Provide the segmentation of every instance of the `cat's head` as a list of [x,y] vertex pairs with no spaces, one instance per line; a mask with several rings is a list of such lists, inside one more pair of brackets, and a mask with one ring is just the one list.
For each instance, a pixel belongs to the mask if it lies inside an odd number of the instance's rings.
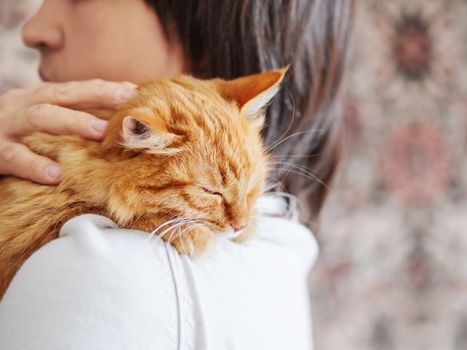
[[170,79],[156,79],[140,86],[136,97],[127,103],[110,121],[104,145],[108,156],[119,164],[113,182],[110,201],[111,209],[120,223],[124,223],[151,212],[169,218],[195,219],[205,225],[213,232],[241,231],[248,226],[254,213],[255,200],[262,194],[267,174],[267,160],[261,134],[264,121],[264,110],[278,90],[287,69],[257,74],[229,81],[219,80],[200,80],[187,76]]

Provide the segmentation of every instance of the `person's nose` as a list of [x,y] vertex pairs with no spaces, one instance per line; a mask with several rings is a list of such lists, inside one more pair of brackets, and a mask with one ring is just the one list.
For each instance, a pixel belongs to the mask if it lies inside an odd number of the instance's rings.
[[57,15],[49,2],[45,0],[38,12],[25,23],[22,29],[22,34],[23,42],[29,47],[37,49],[41,51],[49,49],[57,49],[61,47],[63,43],[63,32],[58,23],[55,19]]

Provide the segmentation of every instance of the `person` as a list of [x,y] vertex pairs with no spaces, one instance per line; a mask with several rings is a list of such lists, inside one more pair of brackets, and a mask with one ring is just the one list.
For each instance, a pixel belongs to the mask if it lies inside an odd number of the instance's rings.
[[[290,65],[287,81],[269,109],[263,134],[275,166],[270,177],[278,196],[264,197],[259,205],[265,215],[259,222],[256,238],[242,245],[220,240],[213,251],[198,259],[180,256],[165,242],[149,239],[141,232],[120,229],[107,218],[89,214],[77,217],[64,224],[59,238],[43,247],[23,265],[0,303],[0,341],[3,349],[61,349],[65,348],[112,349],[180,348],[191,349],[311,349],[311,324],[306,277],[316,256],[317,246],[312,234],[297,219],[314,229],[339,161],[342,127],[342,110],[339,102],[352,16],[352,0],[239,0],[233,1],[187,0],[182,4],[167,0],[43,0],[40,10],[23,26],[24,43],[41,53],[39,72],[43,82],[37,86],[9,91],[0,98],[0,175],[13,175],[47,185],[56,185],[60,180],[60,164],[34,153],[20,142],[21,137],[35,131],[76,135],[98,142],[104,137],[106,122],[79,110],[87,108],[115,106],[134,95],[136,84],[155,76],[173,76],[184,73],[203,78],[231,78]],[[302,205],[299,212],[294,210],[292,197]]]

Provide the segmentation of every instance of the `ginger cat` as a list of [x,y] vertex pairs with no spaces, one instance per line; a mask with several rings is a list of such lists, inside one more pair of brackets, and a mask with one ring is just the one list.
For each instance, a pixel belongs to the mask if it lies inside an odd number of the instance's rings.
[[41,133],[36,133],[24,139],[24,143],[34,151],[58,161],[62,166],[62,178],[59,186],[44,186],[13,177],[0,179],[0,299],[17,270],[32,253],[48,242],[58,237],[61,226],[71,218],[83,213],[96,213],[110,218],[123,228],[131,228],[159,234],[180,252],[192,255],[202,254],[211,240],[219,233],[236,231],[238,240],[244,240],[254,229],[254,202],[263,191],[267,173],[267,159],[261,135],[265,108],[278,90],[287,69],[282,69],[249,76],[229,81],[217,79],[203,81],[187,76],[170,79],[155,79],[139,87],[137,95],[115,111],[93,111],[97,115],[110,121],[103,143],[89,141],[73,136],[57,136]]

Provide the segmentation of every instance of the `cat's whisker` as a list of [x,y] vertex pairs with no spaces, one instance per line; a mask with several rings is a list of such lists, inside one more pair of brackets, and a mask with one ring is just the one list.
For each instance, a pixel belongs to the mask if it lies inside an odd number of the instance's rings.
[[322,156],[322,153],[317,153],[319,154],[303,155],[272,155],[269,157],[273,159],[278,158],[282,158],[286,159],[295,158],[310,158]]
[[[177,231],[178,235],[178,238],[182,245],[183,252],[184,251],[186,251],[185,247],[185,243],[184,240],[181,239],[181,235],[180,230],[181,232],[181,226],[179,226]],[[173,241],[172,240],[172,235],[169,239],[169,242]],[[174,230],[173,233],[175,232]]]
[[[172,243],[174,238],[174,235],[178,234],[176,233],[178,232],[174,229],[171,229],[170,231],[170,235],[168,239],[166,240],[170,243]],[[183,225],[181,225],[177,226],[178,230],[180,227],[181,226]]]
[[[300,164],[289,162],[279,160],[275,161],[269,161],[268,164],[268,171],[272,173],[284,173],[286,174],[281,174],[281,178],[284,179],[288,175],[287,173],[289,169],[293,169],[295,168],[301,170],[307,175],[313,177],[313,179],[319,182],[320,181],[322,181],[315,175],[305,166]],[[321,184],[325,185],[324,183]]]
[[155,236],[159,238],[159,239],[163,239],[167,233],[173,231],[173,229],[183,225],[186,222],[181,222],[167,228],[162,232],[159,234]]
[[182,233],[181,231],[180,237],[181,236],[193,230],[194,228],[205,225],[201,222],[197,221],[196,223],[195,221],[195,224],[190,226],[186,228],[185,229]]
[[288,136],[281,140],[280,139],[272,144],[265,149],[266,153],[270,153],[270,152],[281,144],[290,139],[294,137],[295,137],[306,134],[311,133],[323,132],[323,129],[311,129],[313,130],[300,131],[302,132],[297,132]]
[[[283,166],[288,167],[291,169],[298,169],[302,171],[303,171],[303,173],[308,175],[311,176],[315,176],[308,168],[302,165],[292,163],[282,162],[277,162],[274,164]],[[316,177],[316,180],[320,180],[318,179],[320,178]]]
[[294,200],[298,200],[298,198],[290,193],[284,192],[275,191],[275,192],[266,193],[263,195],[270,197],[283,197]]
[[154,231],[149,232],[148,236],[148,240],[152,240],[156,237],[162,238],[159,236],[162,234],[158,233],[160,234],[157,233],[166,226],[173,224],[177,224],[180,220],[181,219],[174,219],[160,225],[153,230]]
[[263,189],[263,194],[267,193],[273,189],[276,188],[283,186],[283,184],[279,181],[275,181],[275,182],[265,186],[264,191]]
[[281,170],[283,171],[283,175],[281,175],[282,180],[285,179],[290,171],[291,170],[299,171],[303,174],[307,175],[311,177],[314,177],[314,180],[319,181],[321,180],[314,174],[307,169],[308,168],[301,167],[297,165],[284,165],[281,167],[276,167],[275,170]]
[[158,237],[162,234],[157,232],[161,231],[166,226],[172,227],[170,226],[175,225],[181,221],[179,220],[167,222],[162,224],[149,233],[149,237],[151,238]]
[[266,153],[269,153],[269,149],[271,149],[275,147],[274,145],[279,142],[281,144],[282,140],[287,134],[291,129],[295,120],[296,112],[296,107],[294,98],[292,93],[289,89],[285,90],[287,91],[292,102],[292,117],[289,124],[286,129],[279,138],[275,141],[267,148],[266,149]]
[[[167,228],[161,233],[157,235],[156,236],[161,239],[169,232],[174,230],[177,228],[189,223],[193,221],[195,219],[191,219],[179,218],[181,219],[174,220],[170,220],[167,222],[159,226],[158,229],[164,226],[170,225],[169,227]],[[169,225],[175,221],[178,221],[174,223],[176,224]],[[169,237],[169,241],[170,243],[170,239]]]
[[189,241],[190,247],[191,255],[194,255],[195,253],[195,249],[193,244],[192,241]]
[[[186,228],[183,232],[179,232],[177,237],[181,242],[183,250],[186,251],[185,246],[185,240],[181,237],[187,234],[197,227],[205,225],[200,222],[198,222]],[[191,241],[187,242],[190,244],[190,251],[192,254],[190,255],[194,255],[195,251],[194,247]]]
[[292,202],[296,202],[297,208],[299,213],[301,210],[299,209],[304,207],[304,206],[302,201],[296,196],[287,192],[272,192],[270,193],[265,194],[265,196],[272,197],[286,198],[290,201]]
[[294,133],[282,139],[278,139],[278,140],[267,147],[266,150],[267,153],[270,153],[270,151],[277,147],[284,142],[290,139],[291,138],[299,136],[304,134],[311,133],[322,132],[323,129],[314,129],[310,130],[306,130]]
[[191,220],[186,220],[184,222],[169,228],[170,229],[167,229],[165,233],[170,232],[170,235],[167,241],[170,243],[172,243],[174,234],[178,233],[177,232],[177,228],[179,231],[180,229],[183,225],[190,224],[191,222]]
[[284,178],[288,176],[289,172],[291,174],[295,174],[303,176],[309,179],[310,180],[315,181],[322,185],[322,186],[326,188],[327,191],[331,191],[332,189],[325,183],[317,177],[315,175],[309,174],[304,173],[296,170],[291,169],[287,171],[287,173]]
[[[183,240],[182,238],[184,231],[185,233],[187,229],[191,227],[190,225],[189,227],[182,232],[181,231],[180,229],[178,232],[177,237],[178,239],[181,243],[183,251],[186,251],[185,242],[184,238]],[[172,237],[170,237],[170,240],[172,240]]]
[[304,176],[318,182],[319,183],[325,186],[329,189],[326,184],[322,182],[322,180],[317,177],[317,176],[310,172],[305,168],[303,168],[297,165],[289,165],[288,168],[284,169],[287,171],[283,177],[284,180],[287,177],[289,173],[292,173]]
[[[285,175],[281,178],[285,179],[288,175],[290,173],[292,173],[304,176],[314,181],[316,181],[322,185],[328,190],[330,190],[330,187],[315,175],[309,171],[310,170],[303,166],[302,165],[285,162],[270,162],[270,164],[275,165],[273,164],[282,165],[290,168],[286,169],[280,169],[286,171]],[[275,168],[273,168],[273,170],[278,170]],[[294,170],[297,169],[299,170]]]
[[278,161],[269,162],[268,164],[277,165],[284,165],[289,166],[300,167],[306,170],[309,170],[303,165],[299,164],[290,162],[282,161],[278,160]]
[[185,220],[182,218],[173,218],[175,219],[167,220],[169,221],[163,223],[154,229],[153,231],[149,232],[150,235],[154,235],[161,229],[166,226],[178,221]]
[[266,187],[263,193],[265,193],[269,192],[274,189],[281,189],[285,190],[286,188],[282,181],[276,180],[278,181],[274,181],[276,182],[271,184],[267,187]]

